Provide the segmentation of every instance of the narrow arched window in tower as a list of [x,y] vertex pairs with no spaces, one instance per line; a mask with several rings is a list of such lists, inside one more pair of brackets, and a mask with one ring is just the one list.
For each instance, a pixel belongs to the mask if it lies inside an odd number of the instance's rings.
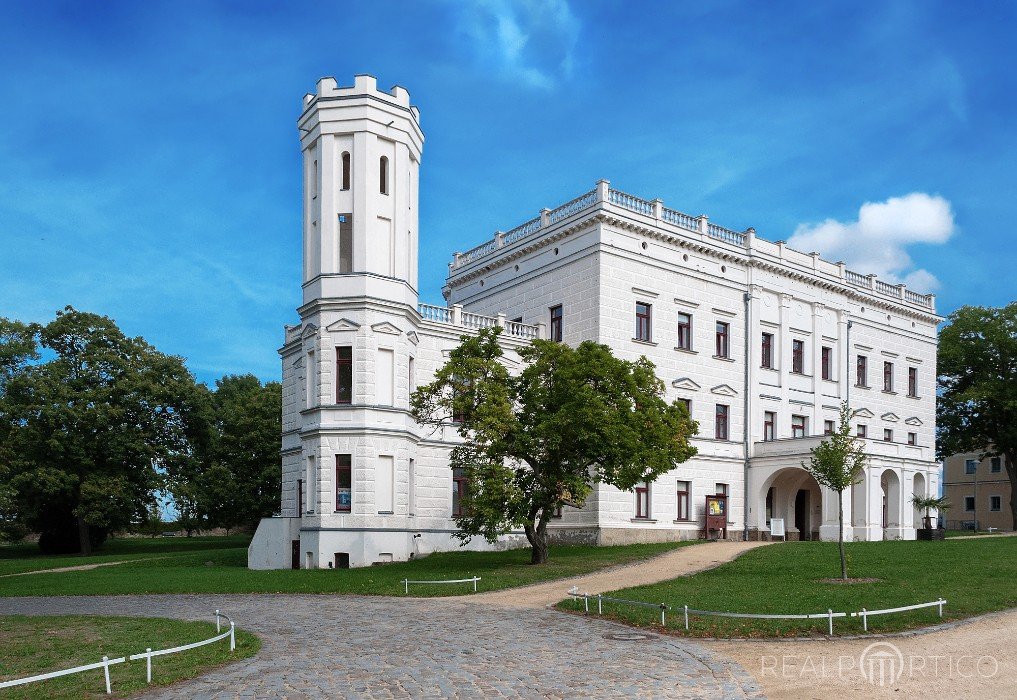
[[342,163],[341,189],[345,191],[350,189],[351,173],[351,156],[349,152],[344,152],[341,157]]
[[379,167],[380,175],[380,193],[387,195],[388,193],[388,158],[383,155],[380,159],[380,169]]

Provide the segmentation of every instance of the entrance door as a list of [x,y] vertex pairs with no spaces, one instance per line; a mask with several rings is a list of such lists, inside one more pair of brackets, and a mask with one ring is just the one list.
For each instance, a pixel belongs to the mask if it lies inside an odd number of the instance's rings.
[[797,492],[795,500],[795,527],[799,530],[799,540],[811,540],[810,505],[810,491],[802,489]]
[[300,540],[292,540],[291,547],[291,569],[300,569]]

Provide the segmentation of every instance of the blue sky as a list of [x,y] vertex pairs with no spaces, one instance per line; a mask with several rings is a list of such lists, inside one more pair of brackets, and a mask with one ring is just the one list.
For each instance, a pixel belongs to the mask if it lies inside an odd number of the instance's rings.
[[1014,299],[1017,143],[1016,3],[982,2],[970,9],[958,2],[539,2],[426,0],[389,3],[7,2],[0,11],[0,315],[44,322],[65,304],[110,315],[127,331],[182,357],[202,381],[244,371],[275,380],[283,323],[293,323],[299,298],[300,206],[297,118],[301,97],[324,74],[351,85],[354,73],[372,73],[382,86],[404,85],[421,111],[426,138],[421,181],[421,300],[438,303],[449,257],[590,188],[597,179],[739,230],[753,225],[762,237],[780,240],[937,293],[942,314],[964,304],[1001,305]]

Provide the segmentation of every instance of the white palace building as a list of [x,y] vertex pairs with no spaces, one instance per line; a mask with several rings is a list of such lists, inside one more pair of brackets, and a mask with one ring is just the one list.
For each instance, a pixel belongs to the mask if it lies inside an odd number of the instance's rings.
[[[298,125],[303,155],[303,297],[297,325],[286,327],[281,354],[283,375],[282,487],[280,516],[263,519],[248,552],[251,568],[320,568],[370,565],[459,548],[453,517],[463,485],[449,467],[448,455],[458,436],[453,425],[423,428],[412,419],[407,401],[414,387],[428,382],[463,336],[499,324],[510,370],[520,365],[514,350],[539,337],[575,344],[588,340],[604,343],[623,359],[650,358],[668,389],[668,398],[686,401],[699,425],[698,456],[630,493],[600,484],[581,509],[565,508],[548,529],[557,541],[609,544],[703,537],[706,496],[727,495],[727,538],[768,538],[772,519],[783,519],[788,539],[837,539],[837,495],[820,487],[800,465],[837,419],[839,402],[849,400],[870,460],[863,481],[843,494],[847,540],[913,539],[920,520],[910,496],[939,493],[934,449],[937,316],[933,298],[806,253],[669,208],[660,199],[644,199],[616,190],[604,179],[579,196],[452,258],[444,291],[447,305],[429,305],[418,300],[418,186],[423,140],[418,111],[402,87],[380,92],[373,77],[360,74],[350,88],[324,77],[304,100]],[[524,545],[522,535],[507,535],[496,547]],[[466,547],[491,548],[477,537]]]

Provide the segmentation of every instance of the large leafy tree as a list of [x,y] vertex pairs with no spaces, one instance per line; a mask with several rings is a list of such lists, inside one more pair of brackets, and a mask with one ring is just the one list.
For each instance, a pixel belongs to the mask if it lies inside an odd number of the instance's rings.
[[281,385],[277,382],[261,383],[254,375],[230,375],[217,380],[214,392],[201,387],[185,411],[190,418],[188,449],[167,462],[168,480],[180,518],[180,524],[189,532],[206,526],[228,528],[256,524],[261,517],[270,515],[278,509],[281,480],[279,457],[281,429]]
[[851,434],[851,419],[854,414],[845,401],[840,406],[838,428],[811,450],[811,458],[808,464],[802,462],[802,466],[814,477],[819,484],[836,492],[838,499],[838,547],[840,559],[841,579],[848,580],[847,568],[843,536],[844,526],[843,503],[843,492],[860,481],[867,462],[862,443]]
[[47,551],[80,551],[87,554],[112,531],[143,519],[160,479],[154,464],[184,448],[185,434],[180,410],[195,383],[180,358],[162,354],[142,339],[126,337],[110,318],[66,308],[46,325],[28,327],[5,320],[0,340],[6,370],[0,386],[0,430],[4,431],[5,486],[13,497],[14,520],[40,534],[40,546]]
[[1017,301],[1000,308],[969,306],[962,307],[951,314],[939,337],[938,364],[939,395],[937,405],[938,450],[941,456],[965,452],[977,452],[985,456],[1002,456],[1011,486],[1010,506],[1014,527],[1017,528]]
[[564,505],[580,507],[599,481],[626,490],[662,474],[696,454],[688,439],[699,429],[681,402],[666,403],[663,383],[656,377],[653,364],[643,357],[633,363],[614,357],[609,347],[588,341],[574,347],[541,339],[518,351],[526,366],[517,376],[512,376],[502,362],[503,352],[497,339],[501,329],[486,329],[474,337],[465,337],[429,385],[420,387],[410,399],[414,416],[422,424],[435,426],[454,421],[463,440],[451,453],[451,468],[461,470],[467,482],[461,514],[456,519],[461,540],[480,535],[490,541],[522,525],[532,549],[531,560],[536,565],[547,560],[547,526],[551,516]]

